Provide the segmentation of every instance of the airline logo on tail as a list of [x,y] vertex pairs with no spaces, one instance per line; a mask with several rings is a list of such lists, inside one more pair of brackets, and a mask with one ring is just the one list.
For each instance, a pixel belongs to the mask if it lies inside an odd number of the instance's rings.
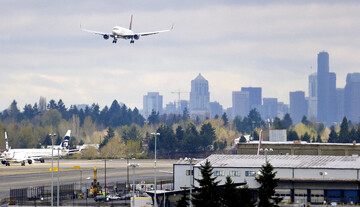
[[62,143],[61,142],[61,147],[67,149],[69,149],[69,142],[71,133],[71,129],[70,131],[69,129],[64,137],[64,139]]

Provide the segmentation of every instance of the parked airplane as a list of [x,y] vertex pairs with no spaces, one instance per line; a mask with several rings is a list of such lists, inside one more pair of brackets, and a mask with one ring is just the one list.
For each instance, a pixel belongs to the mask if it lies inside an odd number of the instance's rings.
[[130,43],[134,43],[134,39],[137,40],[141,37],[139,36],[145,36],[152,35],[160,33],[167,32],[171,31],[173,29],[173,25],[171,28],[172,29],[164,30],[150,32],[134,33],[132,30],[132,23],[133,15],[131,15],[131,17],[129,29],[123,27],[117,26],[113,27],[112,33],[108,33],[84,29],[80,26],[81,30],[87,32],[99,35],[102,35],[105,40],[109,39],[110,37],[113,38],[113,43],[116,43],[119,38],[128,40],[129,39],[130,39]]
[[60,145],[57,145],[53,146],[54,151],[50,148],[51,149],[13,149],[9,148],[8,143],[7,133],[5,131],[5,134],[6,150],[2,153],[1,158],[1,163],[9,167],[11,162],[17,163],[21,163],[22,166],[24,166],[27,161],[29,165],[37,161],[41,161],[39,162],[44,163],[46,158],[56,157],[58,153],[57,151],[59,150],[59,155],[61,156],[65,156],[69,154],[70,152],[68,143],[70,138],[71,130],[68,130],[63,140]]

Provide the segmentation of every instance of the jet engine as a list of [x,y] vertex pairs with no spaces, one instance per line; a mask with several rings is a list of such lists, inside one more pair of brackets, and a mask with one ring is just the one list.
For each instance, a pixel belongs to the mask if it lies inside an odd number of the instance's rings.
[[103,38],[107,40],[108,38],[109,40],[109,35],[105,34],[104,36],[103,34]]
[[28,164],[31,164],[35,161],[32,160],[28,160]]
[[137,40],[141,37],[138,35],[134,35],[134,39]]

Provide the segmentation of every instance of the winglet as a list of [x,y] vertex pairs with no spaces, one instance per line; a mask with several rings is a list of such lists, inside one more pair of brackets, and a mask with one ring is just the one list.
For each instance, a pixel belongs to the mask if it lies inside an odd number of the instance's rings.
[[132,23],[133,15],[131,15],[130,25],[129,26],[129,30],[132,30]]

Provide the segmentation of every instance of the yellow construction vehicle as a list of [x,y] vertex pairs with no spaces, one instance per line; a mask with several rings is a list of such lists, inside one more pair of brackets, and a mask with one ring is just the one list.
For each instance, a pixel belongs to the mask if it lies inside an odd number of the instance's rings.
[[92,188],[90,190],[89,195],[94,197],[100,194],[101,194],[101,186],[100,186],[98,181],[97,183],[97,170],[95,166],[94,168],[94,179],[92,183],[91,184]]

